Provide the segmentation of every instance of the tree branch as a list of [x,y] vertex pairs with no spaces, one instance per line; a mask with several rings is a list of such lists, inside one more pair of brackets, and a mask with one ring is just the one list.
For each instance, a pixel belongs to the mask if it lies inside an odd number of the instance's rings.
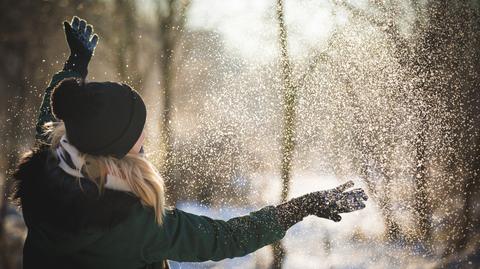
[[398,25],[394,21],[392,17],[386,21],[382,21],[378,20],[373,16],[363,11],[344,1],[339,1],[333,0],[338,4],[357,17],[362,19],[366,21],[379,28],[392,42],[396,50],[395,54],[400,61],[400,65],[405,65],[409,64],[409,57],[411,54],[411,50],[408,44],[407,40],[400,35],[400,31]]
[[298,80],[296,84],[296,87],[300,89],[300,88],[304,87],[306,83],[309,76],[311,76],[320,63],[320,62],[325,61],[328,57],[328,56],[327,52],[332,45],[332,41],[335,40],[339,33],[336,29],[330,38],[326,49],[318,52],[311,60],[308,66],[303,75]]
[[350,4],[344,1],[334,0],[333,1],[334,3],[342,7],[353,14],[354,15],[358,18],[360,18],[370,23],[375,26],[380,28],[383,29],[387,26],[387,23],[383,21],[378,20],[369,14],[362,10],[357,8]]

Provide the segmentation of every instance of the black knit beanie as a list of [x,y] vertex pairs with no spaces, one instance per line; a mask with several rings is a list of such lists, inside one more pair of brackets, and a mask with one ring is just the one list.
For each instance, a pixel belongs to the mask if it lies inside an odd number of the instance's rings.
[[74,78],[70,78],[62,81],[55,87],[52,93],[51,106],[55,117],[64,121],[68,139],[79,151],[93,155],[112,156],[119,158],[123,158],[135,144],[142,132],[146,119],[146,107],[140,95],[128,85],[114,82],[87,82]]

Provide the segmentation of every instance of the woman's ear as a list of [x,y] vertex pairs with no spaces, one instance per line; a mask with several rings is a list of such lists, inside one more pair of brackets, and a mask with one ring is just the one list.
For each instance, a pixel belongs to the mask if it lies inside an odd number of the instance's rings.
[[143,153],[143,144],[145,137],[145,131],[143,130],[140,136],[135,144],[131,149],[129,152],[129,153],[138,154]]

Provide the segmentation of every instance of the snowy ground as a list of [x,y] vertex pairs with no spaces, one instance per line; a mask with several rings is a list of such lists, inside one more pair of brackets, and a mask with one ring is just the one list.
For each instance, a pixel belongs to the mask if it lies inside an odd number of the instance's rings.
[[[395,245],[387,245],[381,238],[384,229],[378,209],[373,201],[369,199],[366,209],[353,213],[343,215],[343,220],[339,223],[313,217],[309,217],[289,230],[284,240],[285,245],[288,253],[285,261],[285,268],[429,268],[434,267],[434,262],[418,252],[408,251],[399,244]],[[241,215],[260,208],[265,205],[278,203],[276,198],[280,192],[280,180],[271,176],[269,181],[264,179],[255,180],[252,187],[253,191],[251,199],[259,202],[256,206],[249,208],[208,208],[192,203],[181,203],[177,206],[186,211],[224,220]],[[171,262],[172,268],[267,268],[272,259],[271,250],[268,246],[244,257],[224,260],[220,262],[186,263]],[[294,197],[308,192],[334,187],[340,183],[335,178],[310,174],[295,177],[290,194]]]

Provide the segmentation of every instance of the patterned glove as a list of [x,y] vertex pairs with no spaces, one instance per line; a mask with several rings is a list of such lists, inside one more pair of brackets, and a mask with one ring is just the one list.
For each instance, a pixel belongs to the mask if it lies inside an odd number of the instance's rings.
[[87,67],[90,60],[93,54],[95,48],[98,42],[98,35],[92,35],[93,31],[93,27],[87,24],[85,20],[80,20],[78,17],[74,16],[72,20],[71,24],[66,21],[64,23],[64,28],[67,42],[69,46],[71,53],[69,57],[64,66],[64,70],[70,70],[78,72],[83,78],[86,78],[88,71]]
[[367,201],[368,197],[363,189],[359,188],[348,191],[345,190],[354,187],[353,181],[349,181],[333,189],[322,191],[313,192],[293,199],[277,206],[277,212],[279,219],[283,226],[287,229],[302,220],[305,216],[313,215],[339,222],[341,219],[340,213],[346,213],[362,209],[366,206],[363,202]]

